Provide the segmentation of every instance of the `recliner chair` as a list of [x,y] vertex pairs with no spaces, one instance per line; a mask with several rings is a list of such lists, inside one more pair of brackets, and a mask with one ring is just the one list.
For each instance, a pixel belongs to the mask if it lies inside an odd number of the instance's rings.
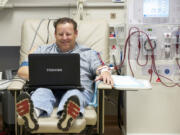
[[[29,53],[29,50],[34,50],[37,46],[41,45],[50,44],[54,42],[55,41],[54,34],[53,20],[43,19],[28,19],[26,20],[25,20],[22,26],[21,44],[20,55],[20,63],[25,60],[26,60]],[[108,25],[106,21],[104,20],[76,20],[78,24],[78,35],[77,42],[80,44],[85,45],[99,52],[101,55],[105,63],[109,63],[109,57],[108,34]],[[100,117],[97,115],[96,108],[91,104],[85,108],[84,117],[80,119],[77,119],[73,125],[69,130],[65,132],[57,128],[57,124],[58,120],[56,114],[57,108],[55,108],[51,116],[51,117],[42,118],[38,118],[39,128],[38,130],[32,132],[31,134],[40,133],[79,133],[87,131],[91,131],[90,130],[86,130],[88,126],[89,127],[96,127],[96,128],[98,132],[96,133],[102,133],[103,131],[103,125],[99,126],[99,122],[97,119]],[[25,83],[25,81],[21,79],[16,79],[9,85],[8,90],[9,90],[14,93],[15,101],[16,103],[16,97],[23,89],[23,87]],[[15,121],[15,126],[16,134],[20,135],[22,134],[26,134],[27,133],[23,131],[24,127],[23,129],[24,120],[19,117],[15,114],[17,119]],[[86,134],[87,134],[91,132],[87,132]]]

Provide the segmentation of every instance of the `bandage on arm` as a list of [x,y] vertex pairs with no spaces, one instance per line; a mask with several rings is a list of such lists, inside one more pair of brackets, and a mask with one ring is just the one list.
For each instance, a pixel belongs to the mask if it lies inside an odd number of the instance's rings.
[[97,74],[98,75],[99,75],[103,72],[107,71],[107,72],[111,73],[111,71],[109,67],[105,65],[103,66],[98,67],[96,72]]

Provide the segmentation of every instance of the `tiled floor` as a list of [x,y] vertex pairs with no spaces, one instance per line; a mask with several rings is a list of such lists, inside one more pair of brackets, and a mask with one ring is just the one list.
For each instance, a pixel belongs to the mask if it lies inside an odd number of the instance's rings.
[[105,130],[104,135],[111,135],[113,132],[113,135],[121,135],[121,131],[119,127],[117,126],[119,125],[105,125]]
[[106,115],[105,120],[104,135],[112,135],[113,132],[113,135],[121,135],[121,131],[118,125],[117,116],[107,116]]
[[[105,122],[104,135],[111,135],[113,132],[113,135],[121,135],[121,132],[120,127],[119,129],[116,119],[115,121],[113,116],[113,118],[109,117],[107,117],[106,119],[105,117]],[[0,131],[2,131],[2,118],[0,115]],[[1,132],[0,134],[1,135]]]

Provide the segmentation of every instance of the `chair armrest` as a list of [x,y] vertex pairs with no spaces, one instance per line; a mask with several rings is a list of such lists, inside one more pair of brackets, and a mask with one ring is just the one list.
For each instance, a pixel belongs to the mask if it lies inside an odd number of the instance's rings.
[[20,78],[16,76],[13,80],[12,78],[12,80],[7,89],[7,90],[12,91],[22,90],[24,85],[26,82],[26,81],[21,78]]
[[104,83],[101,81],[102,82],[98,83],[98,89],[101,90],[111,90],[112,88],[112,86]]

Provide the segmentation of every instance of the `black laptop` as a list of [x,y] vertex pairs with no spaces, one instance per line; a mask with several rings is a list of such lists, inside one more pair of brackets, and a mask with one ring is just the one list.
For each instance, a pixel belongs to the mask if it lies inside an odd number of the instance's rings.
[[71,54],[30,54],[29,57],[29,81],[28,83],[29,87],[43,87],[55,89],[72,89],[76,88],[79,89],[83,89],[80,84],[80,55],[75,53]]

